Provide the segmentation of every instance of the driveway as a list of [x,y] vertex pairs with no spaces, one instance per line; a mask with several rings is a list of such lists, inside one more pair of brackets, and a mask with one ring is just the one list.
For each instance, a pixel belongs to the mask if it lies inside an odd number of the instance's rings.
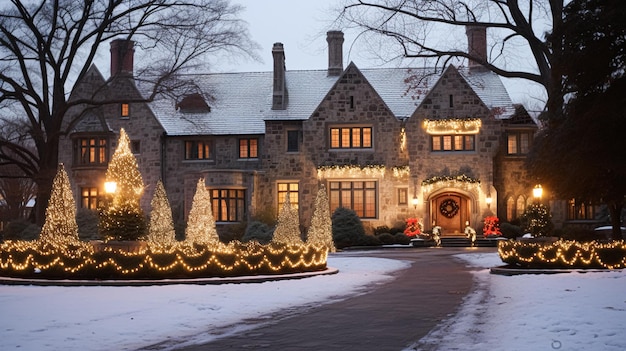
[[[404,248],[370,251],[348,251],[337,254],[345,256],[370,256],[406,260],[412,262],[409,268],[397,272],[394,279],[385,284],[372,286],[371,290],[361,295],[349,297],[342,301],[303,310],[284,311],[271,317],[271,323],[265,320],[258,326],[216,340],[210,343],[182,348],[187,351],[232,350],[256,350],[261,349],[287,351],[327,350],[394,351],[402,350],[422,338],[441,321],[452,315],[472,288],[473,280],[469,268],[453,255],[469,251],[462,248]],[[493,252],[496,248],[477,248],[470,252]]]

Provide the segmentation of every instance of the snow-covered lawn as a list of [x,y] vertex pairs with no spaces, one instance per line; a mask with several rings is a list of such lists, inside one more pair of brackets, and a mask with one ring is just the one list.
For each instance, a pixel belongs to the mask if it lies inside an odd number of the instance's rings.
[[[166,340],[179,347],[182,340],[190,344],[209,341],[219,336],[252,327],[252,323],[240,323],[246,319],[259,323],[279,310],[309,308],[318,304],[331,302],[365,291],[364,287],[383,283],[391,279],[391,273],[405,267],[409,263],[388,259],[347,256],[338,255],[329,257],[329,266],[339,268],[340,274],[295,280],[248,284],[207,285],[203,286],[183,285],[145,287],[64,287],[0,286],[0,350],[131,350]],[[474,271],[477,289],[466,298],[458,313],[443,323],[416,344],[414,348],[448,350],[625,350],[626,343],[626,271],[541,275],[501,276],[489,274],[487,267],[502,265],[496,253],[471,253],[458,255],[478,270]]]
[[[505,276],[490,274],[488,268],[474,272],[477,290],[466,297],[465,302],[456,315],[440,325],[416,345],[416,349],[457,350],[505,350],[509,351],[524,350],[626,350],[626,270],[582,273],[576,272],[562,274]],[[484,254],[462,254],[457,256],[467,261],[469,265],[481,268],[503,265],[496,253]]]

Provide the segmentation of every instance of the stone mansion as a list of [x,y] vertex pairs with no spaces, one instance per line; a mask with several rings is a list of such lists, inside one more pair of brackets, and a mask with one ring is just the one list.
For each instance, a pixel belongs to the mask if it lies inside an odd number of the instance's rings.
[[[141,84],[133,75],[133,41],[115,40],[111,43],[111,76],[106,80],[95,66],[74,87],[71,99],[94,96],[122,102],[72,110],[69,120],[79,117],[77,122],[66,126],[67,134],[62,140],[60,159],[66,166],[79,207],[94,208],[104,194],[104,179],[107,163],[114,152],[121,127],[128,133],[146,186],[141,205],[148,214],[152,195],[159,178],[164,183],[176,222],[183,223],[188,215],[198,180],[203,179],[211,195],[214,215],[220,231],[268,215],[275,216],[286,194],[297,208],[303,227],[309,226],[318,189],[323,184],[328,192],[330,210],[340,207],[350,207],[361,217],[366,227],[402,226],[408,217],[422,218],[426,231],[435,224],[442,227],[444,235],[462,232],[466,222],[477,228],[486,215],[495,214],[503,221],[515,219],[532,199],[532,190],[536,183],[525,172],[524,161],[538,126],[521,105],[513,104],[499,77],[471,61],[467,67],[450,66],[438,71],[433,68],[359,68],[353,63],[343,66],[343,32],[327,32],[328,49],[328,69],[287,71],[284,47],[280,42],[273,45],[273,72],[198,74],[191,77],[200,90],[176,100],[160,97],[149,103],[131,101],[141,97]],[[484,29],[468,27],[468,49],[486,56],[486,34]]]

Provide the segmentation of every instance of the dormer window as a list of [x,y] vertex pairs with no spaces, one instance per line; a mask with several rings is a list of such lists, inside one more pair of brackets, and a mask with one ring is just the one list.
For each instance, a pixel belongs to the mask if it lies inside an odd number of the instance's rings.
[[202,95],[198,93],[194,93],[186,96],[178,103],[176,107],[180,112],[185,113],[207,113],[211,111],[210,107],[207,103]]

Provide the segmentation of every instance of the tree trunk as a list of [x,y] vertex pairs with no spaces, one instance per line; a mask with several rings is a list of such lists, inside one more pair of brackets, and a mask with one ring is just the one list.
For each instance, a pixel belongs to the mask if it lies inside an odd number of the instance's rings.
[[58,168],[58,153],[59,141],[58,137],[51,137],[45,144],[43,147],[44,150],[39,150],[39,155],[41,155],[39,162],[39,173],[35,176],[34,180],[37,185],[37,197],[34,210],[33,208],[35,223],[39,226],[43,226],[45,219],[45,213],[47,208],[51,193],[53,181]]

